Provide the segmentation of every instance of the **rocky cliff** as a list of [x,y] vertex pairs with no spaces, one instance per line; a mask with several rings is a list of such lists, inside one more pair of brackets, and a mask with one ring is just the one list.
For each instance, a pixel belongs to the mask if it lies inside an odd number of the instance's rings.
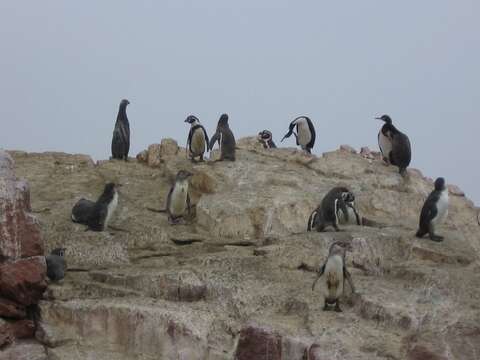
[[[358,154],[347,147],[316,157],[309,157],[294,149],[264,149],[251,138],[239,140],[237,161],[193,164],[186,160],[185,151],[170,140],[151,146],[129,162],[101,161],[96,164],[88,156],[57,153],[36,154],[12,151],[17,176],[27,179],[31,189],[32,210],[38,217],[46,251],[59,246],[65,246],[69,270],[63,284],[50,284],[40,304],[42,317],[36,332],[37,339],[47,347],[44,358],[55,359],[235,359],[242,360],[311,359],[480,359],[480,238],[475,207],[456,187],[451,187],[449,219],[438,231],[447,238],[441,244],[414,238],[420,209],[433,184],[418,171],[411,169],[405,179],[368,151]],[[346,258],[359,294],[352,296],[348,291],[343,302],[344,313],[322,312],[324,288],[310,289],[316,274],[312,271],[323,262],[330,243],[335,240],[349,241],[352,247]],[[355,193],[361,214],[376,226],[343,226],[343,232],[306,233],[306,223],[309,215],[330,187],[344,184]],[[101,233],[85,232],[84,226],[70,222],[71,207],[81,197],[96,199],[108,180],[122,184],[119,205],[112,224],[117,230]],[[192,170],[191,190],[196,216],[190,225],[169,226],[165,215],[149,212],[146,207],[161,208],[174,176],[179,169]]]

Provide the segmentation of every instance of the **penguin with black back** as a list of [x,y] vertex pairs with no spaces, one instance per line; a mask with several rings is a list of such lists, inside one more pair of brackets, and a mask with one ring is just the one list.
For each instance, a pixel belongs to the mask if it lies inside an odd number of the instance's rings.
[[117,118],[114,129],[111,148],[112,152],[112,159],[128,160],[128,155],[130,147],[130,130],[129,123],[126,112],[126,108],[130,103],[128,100],[124,99],[120,102]]
[[67,266],[64,256],[66,248],[57,248],[52,250],[50,254],[46,256],[47,271],[47,275],[50,280],[55,282],[64,279],[65,273]]
[[407,167],[408,167],[411,161],[411,145],[408,136],[400,131],[394,126],[391,118],[387,115],[383,115],[380,117],[375,118],[382,121],[385,123],[380,130],[378,134],[378,143],[384,160],[387,164],[391,164],[399,168],[399,172],[402,176],[405,175]]
[[329,311],[332,305],[337,313],[341,311],[339,300],[345,291],[345,280],[347,280],[354,295],[356,291],[351,276],[346,267],[346,249],[349,245],[342,242],[335,242],[330,246],[327,259],[319,270],[317,277],[312,285],[312,291],[314,291],[317,281],[325,274],[325,281],[328,293],[324,300],[324,311]]
[[118,192],[115,184],[113,183],[106,184],[102,193],[96,202],[85,199],[80,199],[74,206],[72,210],[71,218],[73,222],[80,223],[88,226],[88,229],[94,231],[102,231],[106,230],[118,204]]
[[[295,136],[297,145],[301,146],[302,150],[303,150],[310,154],[313,147],[314,147],[316,135],[314,126],[310,118],[306,116],[299,116],[292,121],[289,126],[289,130],[286,135],[282,138],[281,143],[285,139],[290,137],[292,134]],[[296,126],[296,133],[293,131]]]
[[190,115],[186,118],[185,122],[191,125],[187,141],[187,150],[190,154],[192,162],[195,162],[195,157],[199,157],[199,161],[203,162],[203,157],[206,150],[209,151],[209,139],[206,131],[204,127],[200,123],[199,119],[195,115]]
[[443,237],[435,234],[435,227],[447,219],[448,213],[449,196],[444,177],[436,178],[435,187],[426,200],[421,211],[419,223],[419,229],[415,235],[420,238],[429,233],[430,240],[438,242],[443,241]]
[[[317,208],[313,211],[308,220],[307,231],[311,231],[314,229],[319,232],[323,232],[328,224],[334,227],[335,231],[340,231],[338,226],[339,222],[339,212],[343,213],[342,218],[345,223],[349,223],[350,219],[350,215],[347,206],[348,201],[355,197],[353,195],[346,187],[335,187],[326,194]],[[359,218],[357,216],[357,222],[360,222]]]
[[277,147],[274,142],[272,138],[272,133],[268,130],[262,130],[257,136],[257,140],[262,144],[265,149],[275,148]]
[[228,120],[229,118],[227,114],[222,114],[218,122],[217,127],[215,134],[211,138],[209,146],[210,150],[212,150],[215,142],[219,142],[220,151],[221,155],[219,161],[227,160],[231,161],[235,161],[235,156],[236,142],[233,133],[229,127]]

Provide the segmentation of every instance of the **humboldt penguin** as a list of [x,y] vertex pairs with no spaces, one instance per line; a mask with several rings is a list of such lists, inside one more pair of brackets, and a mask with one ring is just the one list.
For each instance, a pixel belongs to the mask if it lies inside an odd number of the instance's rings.
[[276,146],[272,138],[272,133],[268,130],[262,130],[257,136],[257,140],[262,144],[265,149],[274,148],[276,148]]
[[106,184],[102,193],[96,202],[85,199],[80,199],[74,206],[72,210],[71,218],[73,222],[80,223],[88,226],[88,229],[95,231],[102,231],[106,230],[113,214],[118,204],[118,192],[114,183]]
[[218,122],[216,131],[210,140],[209,149],[212,150],[215,143],[218,141],[220,148],[221,155],[219,161],[226,160],[235,161],[235,150],[236,144],[234,136],[232,132],[229,127],[227,114],[222,114]]
[[448,213],[449,196],[444,178],[441,177],[436,179],[434,187],[435,187],[426,200],[421,211],[419,225],[419,229],[416,234],[417,237],[421,238],[428,233],[431,240],[439,242],[443,240],[443,237],[435,234],[435,227],[447,219]]
[[355,288],[351,276],[346,267],[346,263],[345,259],[346,253],[346,248],[348,245],[342,242],[334,242],[330,247],[328,257],[320,269],[317,277],[312,285],[312,292],[315,288],[316,282],[319,280],[321,276],[325,274],[325,281],[328,292],[324,302],[324,311],[329,311],[331,306],[335,305],[334,310],[341,313],[341,310],[339,300],[345,290],[345,279],[347,280],[353,293],[355,293]]
[[187,150],[190,154],[192,162],[195,162],[195,157],[199,157],[199,161],[203,161],[203,157],[206,150],[208,151],[209,139],[206,131],[204,127],[200,123],[199,119],[195,115],[191,115],[186,118],[185,122],[190,124],[191,126],[188,136],[187,143]]
[[355,202],[355,197],[352,192],[348,192],[343,194],[343,199],[345,203],[347,210],[348,215],[349,216],[345,217],[343,212],[340,207],[337,207],[337,216],[339,224],[351,224],[361,226],[362,222],[356,207]]
[[[314,146],[316,134],[313,124],[309,117],[303,116],[299,116],[292,121],[289,126],[289,130],[286,135],[282,138],[281,143],[285,139],[290,137],[293,133],[296,138],[296,144],[300,146],[304,150],[308,153],[311,153],[311,150]],[[296,126],[296,133],[293,131]]]
[[65,248],[57,248],[52,250],[50,254],[46,256],[47,271],[47,275],[50,280],[54,281],[58,281],[63,279],[65,275],[66,268],[67,266],[64,257]]
[[112,158],[128,161],[128,156],[130,145],[130,132],[129,123],[126,112],[126,108],[130,103],[128,100],[124,99],[120,102],[117,118],[114,129],[111,148],[112,152]]
[[388,115],[383,115],[383,116],[375,118],[384,122],[385,122],[378,134],[378,141],[383,159],[387,164],[391,164],[398,167],[401,175],[404,175],[411,161],[411,145],[408,136],[401,132],[393,125],[392,120]]
[[[319,232],[324,231],[326,226],[329,225],[333,226],[336,231],[340,231],[338,226],[339,222],[339,213],[341,212],[342,223],[350,223],[350,215],[346,203],[354,201],[354,196],[346,187],[336,187],[332,189],[325,195],[320,204],[313,212],[308,219],[307,231],[311,231],[315,229]],[[357,213],[356,216],[358,225],[360,221]]]
[[177,174],[174,183],[169,191],[167,198],[166,209],[168,216],[169,223],[173,225],[180,223],[180,221],[186,214],[190,215],[191,211],[191,206],[189,194],[188,192],[189,188],[189,179],[193,174],[189,172],[184,170],[180,170]]

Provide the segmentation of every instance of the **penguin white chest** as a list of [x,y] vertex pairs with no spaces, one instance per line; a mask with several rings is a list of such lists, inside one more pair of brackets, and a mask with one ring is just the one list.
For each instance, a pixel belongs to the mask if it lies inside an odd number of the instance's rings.
[[383,156],[389,159],[389,155],[392,150],[392,143],[391,139],[384,135],[380,129],[380,131],[378,135],[378,139],[379,147]]
[[435,224],[439,224],[445,221],[448,215],[448,211],[449,199],[448,190],[443,190],[441,195],[436,205],[437,207],[437,216],[431,221]]
[[303,119],[297,123],[297,129],[298,135],[297,133],[298,138],[298,142],[302,147],[306,147],[306,146],[311,140],[311,135],[310,131],[307,121]]
[[334,255],[329,258],[325,266],[325,278],[327,286],[328,298],[333,300],[338,298],[342,295],[343,289],[343,260],[342,256],[338,255]]
[[177,182],[174,187],[171,197],[170,209],[170,213],[175,216],[180,216],[184,214],[187,207],[186,201],[187,203],[188,185],[188,181],[183,182]]
[[193,133],[191,141],[191,145],[190,145],[192,153],[195,155],[200,155],[204,153],[205,151],[205,138],[204,133],[202,129],[198,129]]
[[104,227],[105,229],[108,225],[114,212],[115,211],[118,204],[118,195],[117,191],[115,191],[113,197],[113,198],[110,202],[107,207],[107,213],[104,225]]

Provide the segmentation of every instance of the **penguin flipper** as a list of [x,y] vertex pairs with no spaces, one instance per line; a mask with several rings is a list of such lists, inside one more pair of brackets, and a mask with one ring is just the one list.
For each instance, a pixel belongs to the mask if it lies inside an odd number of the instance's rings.
[[312,291],[314,291],[315,286],[317,282],[321,277],[324,273],[326,264],[324,264],[319,270],[318,276],[317,277],[314,281],[312,285]]
[[428,233],[429,225],[433,219],[437,216],[438,210],[436,204],[439,199],[440,194],[435,191],[433,191],[428,197],[423,206],[421,212],[420,216],[419,227],[422,232]]
[[210,140],[208,147],[209,152],[210,151],[213,150],[215,143],[216,142],[220,140],[220,133],[217,131],[212,137]]

